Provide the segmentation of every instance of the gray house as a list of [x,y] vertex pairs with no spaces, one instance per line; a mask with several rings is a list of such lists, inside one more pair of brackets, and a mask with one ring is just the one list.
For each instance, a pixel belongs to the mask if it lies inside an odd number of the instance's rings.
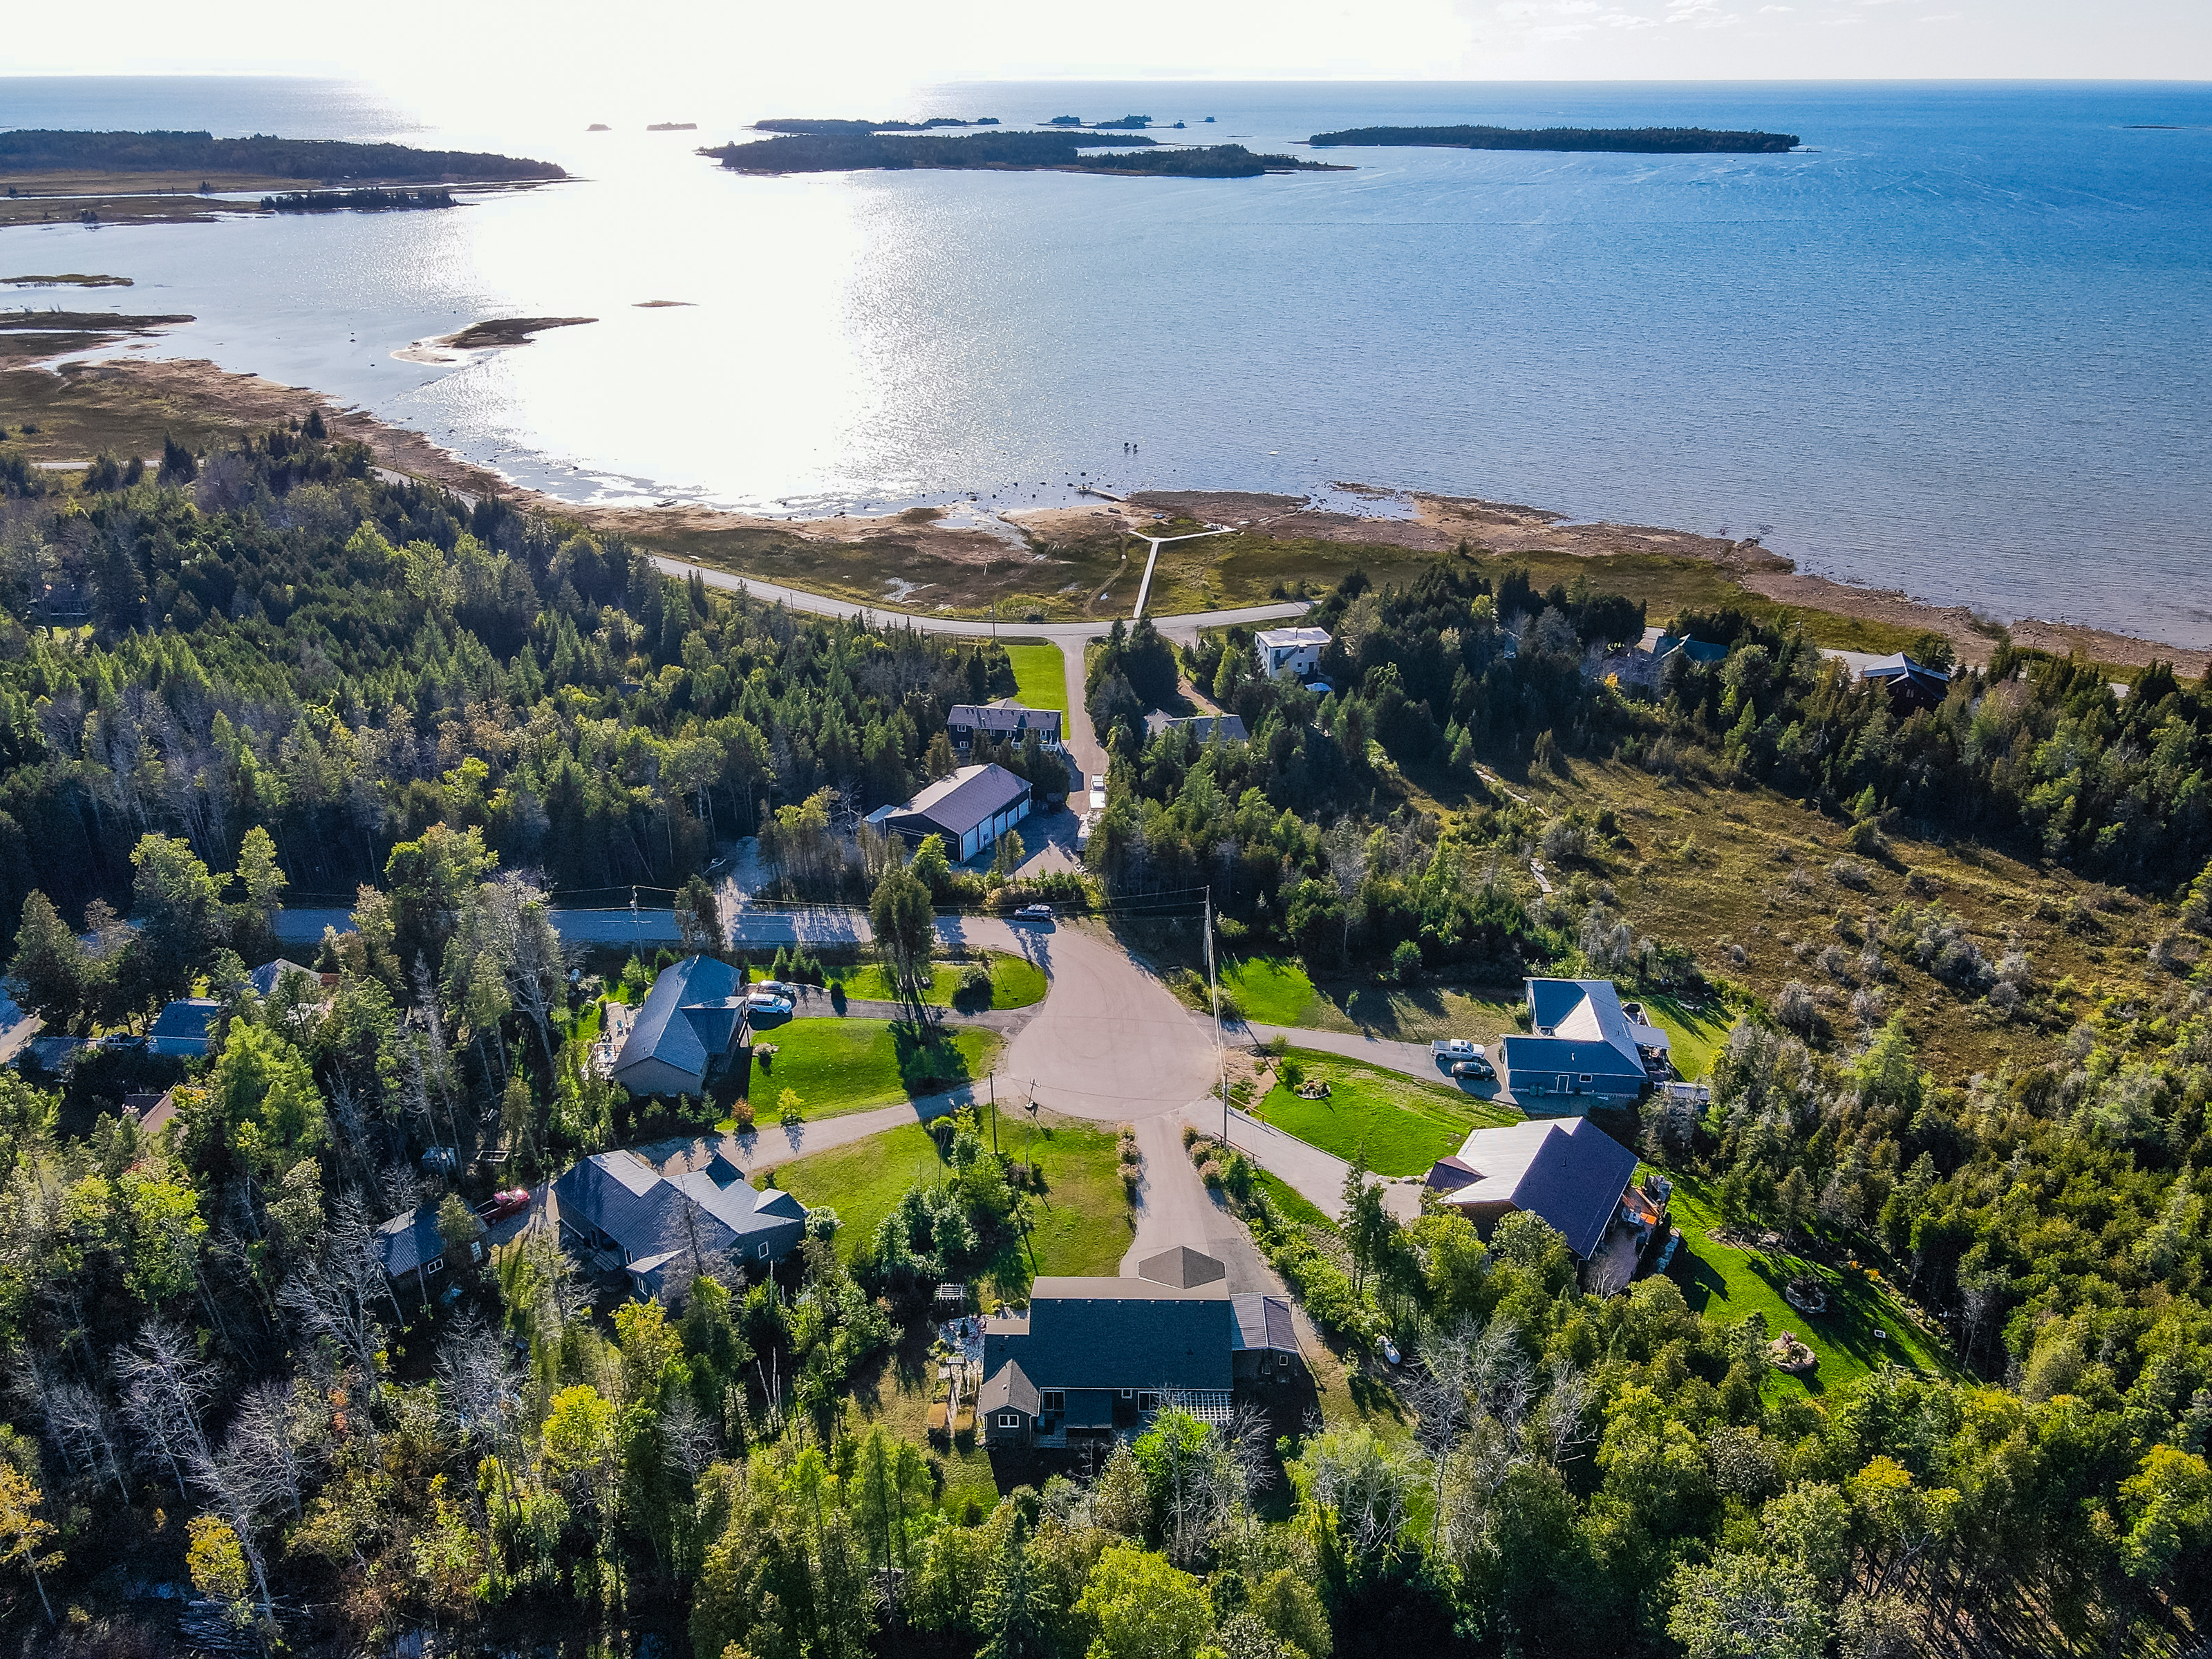
[[598,1153],[572,1167],[553,1183],[551,1192],[564,1236],[586,1253],[615,1258],[641,1296],[661,1291],[671,1263],[709,1270],[723,1261],[764,1268],[787,1255],[804,1237],[805,1210],[788,1192],[752,1188],[738,1168],[719,1152],[705,1169],[663,1176],[635,1152]]
[[1221,1263],[1196,1251],[1177,1249],[1146,1260],[1135,1278],[1039,1278],[1025,1314],[993,1313],[986,1321],[983,1382],[975,1407],[986,1445],[1058,1448],[1108,1441],[1137,1427],[1168,1398],[1204,1420],[1226,1421],[1237,1382],[1287,1375],[1301,1359],[1286,1302],[1262,1295],[1231,1295]]
[[947,710],[946,730],[950,741],[958,749],[968,749],[979,733],[998,743],[1023,741],[1034,732],[1046,748],[1056,750],[1062,748],[1062,715],[1059,710],[1033,710],[1006,698],[989,704],[957,703]]
[[923,789],[907,803],[872,812],[869,821],[915,845],[932,834],[942,836],[952,861],[963,862],[991,845],[1030,812],[1031,784],[1006,769],[994,763],[964,767]]
[[634,1094],[698,1094],[712,1075],[743,1046],[748,1033],[747,1012],[736,969],[714,958],[696,955],[663,969],[655,980],[610,1069],[610,1075]]
[[147,1053],[184,1058],[204,1057],[210,1050],[212,1028],[221,1011],[221,1004],[212,1000],[194,998],[174,1000],[167,1005],[149,1030],[145,1046]]
[[1628,1191],[1637,1163],[1636,1155],[1585,1117],[1564,1120],[1534,1120],[1471,1132],[1458,1154],[1437,1161],[1425,1182],[1444,1201],[1468,1216],[1486,1236],[1504,1216],[1521,1211],[1535,1213],[1560,1232],[1577,1257],[1586,1261],[1598,1250]]
[[1672,1076],[1667,1035],[1644,1020],[1640,1005],[1623,1006],[1611,981],[1530,978],[1526,982],[1533,1030],[1526,1034],[1509,1033],[1499,1039],[1492,1057],[1500,1081],[1523,1110],[1562,1113],[1638,1100],[1650,1082]]
[[1210,743],[1218,734],[1224,742],[1248,742],[1249,734],[1243,719],[1236,714],[1203,715],[1183,718],[1173,717],[1157,710],[1145,717],[1147,740],[1158,737],[1163,732],[1176,727],[1188,728],[1201,747]]

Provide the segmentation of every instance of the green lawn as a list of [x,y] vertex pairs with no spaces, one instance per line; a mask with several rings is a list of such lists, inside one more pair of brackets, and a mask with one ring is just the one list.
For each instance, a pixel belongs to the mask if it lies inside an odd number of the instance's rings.
[[1246,1019],[1265,1024],[1310,1028],[1320,1024],[1321,1000],[1311,980],[1296,957],[1253,957],[1231,958],[1223,965],[1219,975],[1222,989],[1232,995]]
[[1042,710],[1057,710],[1065,717],[1068,714],[1065,673],[1065,660],[1060,647],[1050,643],[1016,643],[1005,646],[1017,680],[1016,700],[1024,707]]
[[1267,1194],[1277,1214],[1296,1225],[1311,1225],[1334,1226],[1328,1216],[1310,1200],[1279,1177],[1265,1170],[1255,1169],[1256,1184]]
[[1673,997],[1643,995],[1640,999],[1650,1018],[1669,1036],[1671,1056],[1676,1069],[1684,1079],[1693,1082],[1707,1075],[1714,1056],[1725,1043],[1734,1018],[1725,1006],[1714,1001],[1701,1011],[1693,1011]]
[[774,1184],[794,1194],[810,1208],[828,1206],[836,1209],[842,1223],[836,1240],[840,1255],[848,1261],[872,1238],[882,1218],[911,1185],[936,1180],[943,1167],[934,1138],[921,1123],[902,1126],[845,1146],[809,1154],[776,1166]]
[[[981,1273],[981,1281],[1000,1300],[1025,1297],[1032,1275],[1115,1277],[1133,1233],[1130,1206],[1118,1172],[1118,1137],[1109,1128],[1042,1111],[1033,1126],[1024,1113],[1002,1112],[996,1128],[1000,1149],[1017,1161],[1034,1162],[1043,1172],[1044,1192],[1030,1197],[1028,1239],[1009,1244]],[[933,1138],[921,1124],[905,1125],[852,1145],[802,1157],[776,1167],[775,1182],[812,1208],[828,1205],[840,1215],[839,1248],[848,1259],[870,1239],[881,1219],[911,1185],[939,1179],[943,1168]],[[988,1138],[993,1127],[987,1111],[981,1123]]]
[[799,1018],[758,1030],[758,1040],[776,1045],[774,1056],[756,1055],[749,1097],[760,1122],[774,1121],[781,1091],[787,1087],[799,1094],[807,1117],[818,1118],[893,1103],[986,1075],[1004,1041],[997,1033],[974,1027],[949,1027],[944,1036],[950,1050],[921,1051],[908,1024],[872,1018]]
[[1364,1150],[1369,1167],[1382,1176],[1424,1174],[1437,1158],[1456,1151],[1471,1128],[1514,1122],[1519,1115],[1442,1085],[1425,1085],[1400,1074],[1315,1051],[1292,1048],[1288,1055],[1310,1079],[1326,1079],[1333,1090],[1328,1100],[1301,1099],[1279,1079],[1261,1106],[1264,1120],[1284,1132],[1348,1161]]
[[[1784,1252],[1764,1253],[1716,1243],[1708,1234],[1722,1223],[1708,1188],[1676,1176],[1671,1216],[1684,1237],[1668,1273],[1681,1285],[1691,1309],[1722,1323],[1738,1323],[1755,1311],[1763,1315],[1772,1334],[1787,1330],[1805,1340],[1819,1358],[1819,1365],[1808,1379],[1775,1371],[1770,1386],[1817,1393],[1864,1375],[1886,1358],[1930,1375],[1947,1375],[1954,1369],[1938,1344],[1916,1326],[1892,1295],[1861,1273],[1830,1268]],[[1825,1313],[1811,1317],[1788,1305],[1781,1291],[1792,1277],[1808,1271],[1822,1279],[1830,1298]],[[1887,1340],[1875,1338],[1876,1329],[1887,1332]]]
[[[1030,1006],[1042,1000],[1049,987],[1044,969],[1023,957],[1005,952],[984,952],[992,973],[993,994],[990,1006],[994,1009],[1010,1009]],[[848,997],[862,1000],[896,1000],[888,971],[881,963],[866,963],[824,969],[824,978],[832,984],[842,984]],[[933,982],[924,1000],[933,1006],[951,1006],[964,964],[941,963],[933,965]]]

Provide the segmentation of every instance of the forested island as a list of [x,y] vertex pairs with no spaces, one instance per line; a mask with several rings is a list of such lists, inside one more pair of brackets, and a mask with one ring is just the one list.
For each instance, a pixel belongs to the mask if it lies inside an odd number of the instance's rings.
[[878,132],[920,132],[945,127],[994,126],[1000,125],[999,118],[977,118],[972,120],[938,116],[918,122],[894,120],[874,121],[855,118],[775,118],[757,121],[752,125],[757,131],[790,135],[854,135]]
[[[866,131],[789,134],[752,143],[732,143],[700,151],[732,170],[763,174],[885,169],[1057,170],[1110,174],[1212,178],[1251,177],[1268,173],[1324,170],[1324,165],[1284,155],[1254,154],[1238,144],[1182,149],[1156,146],[1156,141],[1137,133],[1119,133],[1108,137],[1065,131],[1045,132],[1004,131],[952,137],[884,135]],[[1085,154],[1109,148],[1116,154]]]
[[450,190],[436,189],[410,190],[366,187],[340,191],[289,192],[261,198],[263,210],[281,213],[318,213],[343,210],[380,211],[451,208],[456,205]]
[[1425,127],[1375,126],[1312,135],[1308,143],[1316,147],[1443,147],[1498,150],[1608,152],[1651,154],[1784,154],[1802,143],[1797,135],[1684,128],[1601,129],[1574,128],[1516,129],[1484,125],[1449,125]]
[[565,170],[552,163],[489,153],[428,150],[395,143],[289,139],[264,135],[241,138],[216,138],[205,131],[91,131],[20,130],[0,133],[0,173],[61,171],[143,173],[177,172],[331,181],[434,182],[550,180],[566,179]]

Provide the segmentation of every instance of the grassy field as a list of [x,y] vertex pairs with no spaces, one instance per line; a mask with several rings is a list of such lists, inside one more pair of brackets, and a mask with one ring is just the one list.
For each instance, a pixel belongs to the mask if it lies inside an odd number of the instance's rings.
[[1060,647],[1048,642],[1011,643],[1005,647],[1017,679],[1016,700],[1026,708],[1055,710],[1068,714],[1065,659]]
[[[993,993],[990,1006],[994,1009],[1010,1009],[1030,1006],[1042,1000],[1048,989],[1048,980],[1042,967],[1011,953],[994,951],[985,953],[992,974]],[[848,999],[884,1001],[895,1000],[889,973],[880,963],[825,967],[824,976],[830,983],[842,986]],[[933,1006],[951,1006],[963,969],[963,964],[939,963],[933,968],[933,982],[924,1000]]]
[[[1011,1114],[1000,1118],[997,1130],[1001,1150],[1018,1161],[1034,1162],[1042,1173],[1044,1191],[1030,1198],[1028,1238],[1004,1249],[981,1275],[993,1298],[1013,1301],[1025,1297],[1032,1276],[1115,1276],[1133,1235],[1130,1206],[1119,1176],[1117,1136],[1107,1127],[1041,1111],[1036,1125]],[[922,1125],[906,1125],[852,1145],[799,1158],[775,1168],[775,1182],[811,1207],[829,1206],[841,1215],[840,1249],[848,1259],[870,1239],[882,1218],[912,1184],[937,1180],[942,1170],[934,1139]]]
[[[1954,1370],[1939,1345],[1914,1324],[1892,1293],[1861,1273],[1826,1267],[1785,1252],[1757,1252],[1715,1243],[1709,1235],[1720,1220],[1705,1188],[1677,1176],[1670,1212],[1684,1238],[1669,1271],[1692,1310],[1721,1323],[1737,1323],[1756,1312],[1763,1315],[1771,1333],[1791,1332],[1807,1341],[1820,1360],[1809,1378],[1773,1372],[1769,1388],[1815,1394],[1863,1376],[1886,1359],[1934,1376]],[[1826,1312],[1810,1317],[1786,1304],[1783,1286],[1800,1273],[1811,1273],[1823,1280],[1830,1300]]]
[[844,1146],[808,1154],[775,1167],[774,1184],[794,1194],[810,1208],[828,1206],[837,1211],[842,1224],[836,1241],[840,1255],[849,1261],[872,1237],[879,1223],[911,1185],[936,1180],[943,1167],[935,1139],[921,1124],[914,1122]]
[[1517,1121],[1518,1113],[1480,1101],[1443,1085],[1426,1085],[1405,1076],[1318,1052],[1292,1048],[1288,1057],[1300,1066],[1307,1079],[1326,1079],[1333,1091],[1328,1100],[1301,1099],[1279,1080],[1261,1103],[1261,1116],[1282,1131],[1348,1161],[1364,1150],[1370,1169],[1388,1176],[1425,1173],[1437,1158],[1456,1151],[1471,1128]]
[[1320,996],[1301,963],[1295,957],[1231,957],[1219,970],[1220,987],[1235,1000],[1246,1019],[1258,1023],[1310,1029],[1316,1026],[1324,1012]]
[[983,1075],[990,1069],[1004,1041],[997,1033],[974,1027],[951,1028],[945,1035],[960,1075],[948,1077],[943,1065],[930,1077],[927,1059],[917,1048],[908,1026],[884,1020],[825,1018],[797,1019],[759,1031],[759,1039],[776,1045],[774,1056],[756,1055],[749,1097],[760,1120],[773,1121],[782,1090],[788,1088],[799,1094],[808,1118],[820,1118],[893,1103]]
[[1717,1000],[1694,1007],[1674,997],[1638,994],[1649,1018],[1670,1038],[1670,1054],[1677,1072],[1685,1080],[1696,1081],[1706,1076],[1714,1056],[1724,1044],[1734,1021],[1732,1012]]

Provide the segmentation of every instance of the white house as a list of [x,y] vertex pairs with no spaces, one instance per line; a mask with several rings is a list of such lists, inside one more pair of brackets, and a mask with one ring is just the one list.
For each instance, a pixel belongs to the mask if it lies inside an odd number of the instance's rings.
[[1255,647],[1259,669],[1263,675],[1273,677],[1285,675],[1302,679],[1310,678],[1317,670],[1320,655],[1331,641],[1328,631],[1316,627],[1295,627],[1261,631],[1256,636]]

